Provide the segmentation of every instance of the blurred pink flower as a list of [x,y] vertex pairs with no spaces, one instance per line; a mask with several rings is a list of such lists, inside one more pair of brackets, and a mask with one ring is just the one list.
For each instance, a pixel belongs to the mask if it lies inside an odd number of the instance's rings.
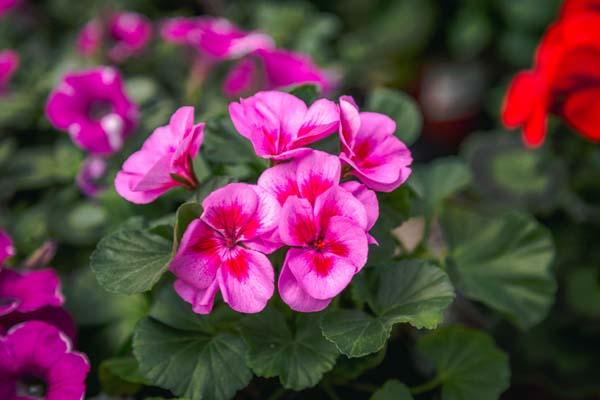
[[121,149],[126,137],[133,132],[138,120],[138,107],[129,98],[125,92],[125,88],[119,72],[115,69],[110,67],[99,67],[89,70],[67,73],[62,79],[61,83],[51,92],[46,105],[46,116],[55,128],[68,132],[75,144],[93,154],[104,155],[111,154]]
[[333,186],[317,197],[313,206],[307,199],[291,196],[287,199],[282,209],[279,233],[282,243],[293,247],[288,250],[279,279],[278,286],[281,297],[293,310],[304,312],[321,311],[349,284],[353,277],[366,263],[368,254],[367,215],[364,205],[347,191],[337,186]]
[[1,17],[6,14],[12,9],[18,6],[21,2],[21,0],[0,0],[0,17]]
[[[85,380],[90,368],[89,362],[83,354],[72,351],[70,339],[54,326],[38,321],[28,321],[12,327],[4,337],[0,337],[0,398],[9,400],[41,398],[48,400],[79,400],[84,398],[85,390]],[[28,386],[25,382],[34,378],[34,383]]]
[[250,140],[258,157],[283,160],[307,154],[312,150],[305,146],[328,136],[337,130],[339,125],[339,112],[336,104],[326,99],[317,100],[309,107],[300,99],[288,93],[273,91],[267,91],[258,93],[251,97],[229,104],[229,113],[235,127],[240,134]]
[[87,157],[84,161],[80,169],[76,178],[76,181],[82,193],[89,197],[94,197],[100,193],[103,190],[104,186],[99,183],[106,173],[107,167],[107,162],[105,158],[98,156],[92,156]]
[[19,64],[19,57],[18,53],[12,50],[5,50],[0,52],[0,94],[5,91],[7,85],[12,76],[18,68]]
[[266,250],[261,242],[264,237],[269,237],[279,224],[280,207],[276,199],[258,186],[240,183],[232,183],[211,193],[202,203],[204,211],[200,218],[192,222],[186,229],[177,252],[170,265],[170,269],[177,278],[174,285],[176,291],[182,299],[191,304],[195,313],[206,314],[211,312],[216,293],[219,289],[224,300],[234,310],[245,313],[256,313],[263,310],[274,291],[274,272],[270,260],[262,253]]
[[166,20],[161,30],[161,35],[164,40],[173,43],[187,45],[198,50],[201,54],[217,60],[232,59],[239,58],[257,49],[273,48],[274,44],[272,39],[267,35],[257,32],[246,32],[240,29],[226,19],[205,17],[187,18],[180,17]]
[[314,84],[319,87],[322,93],[328,93],[337,85],[337,80],[333,74],[318,67],[308,55],[285,50],[273,49],[261,49],[256,51],[239,61],[229,72],[225,79],[223,90],[228,97],[236,97],[253,90],[271,90],[293,85],[308,84]]
[[412,155],[405,144],[395,137],[396,123],[386,115],[372,112],[359,112],[358,108],[351,97],[343,95],[340,99],[340,135],[342,150],[340,156],[341,160],[351,168],[353,174],[369,188],[377,191],[390,192],[394,190],[407,180],[411,172]]
[[152,30],[150,21],[144,16],[140,14],[132,12],[119,12],[110,15],[105,23],[101,18],[94,19],[87,23],[81,31],[77,39],[77,49],[83,55],[90,56],[97,52],[102,45],[107,45],[107,56],[113,62],[121,62],[128,58],[141,52],[147,45],[151,37]]
[[0,317],[16,311],[21,313],[34,311],[46,306],[60,306],[64,303],[64,299],[60,291],[60,282],[58,276],[54,270],[50,268],[25,272],[21,272],[11,269],[5,268],[0,271]]
[[117,192],[123,197],[131,202],[141,204],[150,203],[170,189],[179,186],[183,186],[193,190],[198,184],[193,170],[192,161],[197,155],[203,140],[204,123],[194,124],[194,107],[181,107],[171,117],[169,125],[157,128],[145,142],[141,149],[130,156],[123,165],[122,170],[116,175],[115,184]]

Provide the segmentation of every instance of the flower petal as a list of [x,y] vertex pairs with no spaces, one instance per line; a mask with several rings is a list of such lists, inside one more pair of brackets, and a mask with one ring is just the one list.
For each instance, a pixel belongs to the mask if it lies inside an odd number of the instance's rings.
[[257,215],[257,211],[259,206],[259,198],[252,186],[252,185],[241,183],[232,183],[214,191],[205,198],[202,204],[204,209],[201,219],[213,228],[221,232],[228,237],[243,240],[255,237],[261,223]]
[[282,299],[292,310],[302,312],[317,312],[326,308],[330,303],[332,299],[322,300],[316,299],[307,294],[298,283],[294,275],[289,270],[286,256],[278,281],[278,290]]
[[312,151],[310,154],[299,160],[297,170],[297,178],[298,186],[301,196],[307,199],[313,204],[317,197],[333,186],[339,184],[341,169],[340,161],[338,157],[319,151]]
[[355,138],[361,126],[361,121],[358,107],[351,96],[343,96],[339,98],[340,120],[340,138],[342,145],[342,150],[352,155],[352,149],[354,145]]
[[357,181],[349,181],[341,184],[341,187],[349,192],[361,202],[365,208],[367,216],[367,230],[370,230],[376,222],[379,216],[379,205],[376,193],[368,188],[367,186]]
[[293,196],[299,196],[299,192],[296,177],[298,162],[295,160],[290,162],[279,164],[265,170],[258,179],[258,185],[275,196],[280,204],[283,205],[288,197]]
[[324,252],[332,253],[351,262],[355,266],[358,272],[366,263],[368,255],[368,239],[364,230],[353,221],[346,217],[332,217],[327,229],[323,232]]
[[334,186],[321,195],[316,199],[314,211],[315,218],[319,221],[319,225],[323,228],[327,227],[332,217],[337,216],[342,216],[348,218],[354,222],[366,232],[367,226],[367,214],[364,205],[350,193],[344,189],[338,186]]
[[307,246],[319,237],[319,228],[316,224],[313,212],[313,208],[308,200],[295,196],[291,196],[286,201],[282,209],[281,216],[281,220],[279,226],[279,235],[283,243],[292,246]]
[[317,141],[333,133],[338,130],[340,118],[338,106],[332,101],[325,99],[319,99],[312,104],[307,111],[302,124],[298,132],[297,136],[292,145],[294,147],[300,147]]
[[212,310],[217,289],[218,289],[218,282],[215,276],[214,281],[206,288],[199,288],[192,285],[181,279],[177,279],[174,283],[174,288],[177,293],[183,300],[192,305],[192,310],[198,314],[209,314]]
[[17,310],[21,312],[29,312],[47,306],[60,306],[64,303],[64,299],[60,291],[60,281],[55,271],[49,268],[25,272],[23,273],[4,268],[0,272],[0,299],[16,299],[18,302]]

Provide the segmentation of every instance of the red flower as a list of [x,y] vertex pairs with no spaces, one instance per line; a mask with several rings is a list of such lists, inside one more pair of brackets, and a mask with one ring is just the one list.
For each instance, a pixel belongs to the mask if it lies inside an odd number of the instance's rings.
[[548,114],[552,113],[562,117],[571,127],[590,140],[600,141],[600,0],[567,0],[563,6],[560,19],[547,30],[537,50],[534,68],[521,72],[513,79],[505,99],[502,112],[502,121],[507,128],[523,127],[523,140],[530,147],[536,147],[542,144],[545,138]]

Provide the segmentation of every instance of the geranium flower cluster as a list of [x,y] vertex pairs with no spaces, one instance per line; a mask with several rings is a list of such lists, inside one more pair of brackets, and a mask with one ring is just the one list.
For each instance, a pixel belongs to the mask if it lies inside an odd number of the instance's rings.
[[553,113],[562,117],[575,130],[588,139],[594,141],[600,141],[600,48],[598,38],[600,34],[600,8],[597,0],[566,0],[563,5],[558,21],[548,28],[538,48],[534,66],[531,70],[520,72],[513,80],[505,98],[502,115],[503,124],[509,128],[523,128],[523,140],[529,147],[539,147],[543,142],[546,135],[548,114]]
[[51,268],[23,271],[7,268],[4,264],[7,259],[15,254],[11,239],[4,231],[0,231],[0,398],[7,399],[44,398],[50,400],[78,400],[83,398],[85,390],[85,380],[90,368],[87,358],[82,354],[72,350],[72,342],[75,338],[75,326],[69,315],[62,307],[64,300],[60,290],[60,281],[55,271]]
[[[261,174],[256,184],[231,183],[209,194],[202,202],[203,213],[187,227],[169,269],[176,277],[174,289],[198,314],[210,313],[217,291],[233,310],[253,314],[262,310],[274,293],[275,271],[267,255],[283,248],[287,248],[278,279],[278,290],[281,297],[292,309],[303,312],[321,311],[344,289],[367,262],[369,245],[378,243],[369,233],[378,218],[379,208],[375,191],[391,191],[399,187],[410,175],[411,154],[405,145],[395,137],[396,123],[386,115],[360,111],[351,97],[343,96],[338,104],[323,98],[308,106],[300,99],[286,92],[266,91],[230,104],[229,114],[237,131],[252,143],[257,156],[271,160],[273,165]],[[203,124],[194,124],[192,107],[183,107],[174,114],[168,126],[157,128],[138,151],[125,162],[115,181],[117,191],[125,198],[136,203],[148,203],[176,185],[192,189],[197,185],[190,161],[199,153]],[[312,149],[309,145],[338,132],[341,152],[335,155]]]

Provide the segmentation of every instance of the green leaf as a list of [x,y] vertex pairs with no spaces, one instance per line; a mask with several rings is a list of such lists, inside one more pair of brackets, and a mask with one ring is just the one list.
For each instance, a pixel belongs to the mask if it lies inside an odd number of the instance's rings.
[[138,363],[133,356],[106,359],[100,365],[98,374],[104,392],[113,395],[130,395],[136,393],[146,381],[139,371]]
[[98,281],[103,288],[110,292],[126,294],[138,293],[150,290],[158,281],[166,270],[171,257],[172,247],[171,241],[143,229],[119,230],[103,238],[98,244],[90,259],[90,266],[96,274]]
[[457,326],[447,326],[432,332],[420,338],[417,344],[417,349],[436,366],[436,379],[442,384],[442,400],[462,400],[466,399],[489,400],[497,400],[501,393],[508,388],[510,381],[510,372],[507,355],[496,347],[491,337],[485,333]]
[[421,114],[417,104],[411,97],[400,91],[386,88],[378,88],[370,92],[367,101],[367,110],[380,113],[387,115],[395,121],[397,126],[396,136],[407,145],[414,143],[419,136],[421,131],[423,122]]
[[202,212],[202,208],[200,204],[193,202],[189,202],[181,205],[178,209],[176,213],[174,232],[173,249],[173,256],[177,250],[177,249],[185,231],[187,227],[192,221],[196,219],[200,216]]
[[[324,336],[335,344],[342,353],[349,357],[361,357],[379,350],[384,346],[394,324],[407,322],[418,328],[434,328],[441,322],[444,309],[453,301],[454,291],[449,279],[445,272],[434,266],[422,261],[405,261],[393,266],[375,268],[378,278],[375,287],[371,289],[373,294],[366,300],[372,310],[374,315],[358,310],[334,310],[327,314],[321,324]],[[364,293],[366,289],[362,287],[360,292]]]
[[150,316],[139,323],[134,334],[133,345],[134,354],[139,363],[142,374],[153,384],[172,391],[177,395],[194,400],[229,400],[240,389],[246,386],[252,378],[252,374],[245,362],[246,346],[241,337],[231,331],[227,323],[239,317],[224,307],[217,308],[209,315],[203,316],[192,313],[190,306],[182,301],[171,288],[165,288],[159,295]]
[[324,373],[332,369],[339,354],[335,346],[323,337],[319,325],[321,318],[321,314],[301,314],[296,316],[293,325],[285,321],[284,315],[275,309],[270,308],[258,314],[250,317],[242,322],[241,332],[249,348],[247,359],[248,365],[260,377],[271,377],[278,376],[283,387],[294,390],[300,390],[317,385]]
[[467,297],[480,301],[505,315],[520,328],[525,329],[534,325],[544,318],[553,302],[556,285],[551,266],[554,255],[554,247],[550,232],[529,215],[520,213],[512,212],[493,217],[483,215],[457,208],[448,208],[442,216],[442,228],[450,249],[450,274],[453,280]]
[[315,101],[317,100],[320,94],[320,90],[318,86],[313,84],[303,84],[288,88],[289,93],[299,98],[305,102],[309,106]]
[[397,380],[388,380],[381,389],[377,390],[371,397],[370,400],[413,400],[413,397],[410,392],[407,386]]
[[600,282],[598,272],[595,268],[580,268],[569,271],[567,276],[565,296],[567,302],[572,309],[581,315],[593,318],[600,316]]
[[336,385],[342,385],[347,382],[352,381],[364,374],[367,371],[377,367],[384,361],[386,354],[386,347],[377,352],[360,358],[349,358],[343,355],[339,357],[333,370],[328,373],[324,378]]
[[467,187],[471,181],[471,175],[469,170],[463,161],[455,157],[448,157],[446,158],[439,158],[426,165],[419,165],[415,167],[409,181],[411,186],[419,195],[422,201],[423,211],[425,214],[430,215],[437,211],[441,204],[445,199]]
[[218,116],[207,121],[205,128],[205,136],[202,148],[202,154],[205,159],[214,163],[223,164],[223,163],[238,164],[245,162],[256,162],[256,156],[250,142],[236,131],[229,117],[222,116]]

